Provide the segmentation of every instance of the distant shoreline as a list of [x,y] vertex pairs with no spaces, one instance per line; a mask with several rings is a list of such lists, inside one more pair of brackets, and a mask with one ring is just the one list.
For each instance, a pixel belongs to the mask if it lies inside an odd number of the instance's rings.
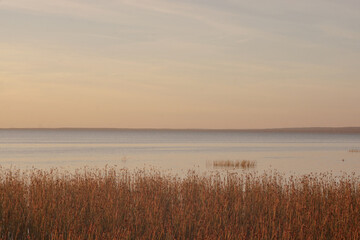
[[205,129],[190,128],[186,129],[166,128],[79,128],[66,127],[62,128],[0,128],[0,130],[72,130],[87,131],[91,130],[96,131],[188,131],[197,132],[195,131],[204,132],[262,132],[297,133],[360,133],[360,127],[317,127],[295,128],[275,128],[253,129]]

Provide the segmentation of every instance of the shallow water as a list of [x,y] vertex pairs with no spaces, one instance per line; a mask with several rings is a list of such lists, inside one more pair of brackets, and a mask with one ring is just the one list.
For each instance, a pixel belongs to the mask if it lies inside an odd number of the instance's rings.
[[[0,130],[0,165],[5,168],[14,168],[27,169],[32,167],[46,169],[55,167],[69,170],[86,166],[92,167],[117,166],[131,169],[140,168],[152,168],[174,171],[178,173],[192,170],[208,172],[214,170],[212,161],[227,160],[235,161],[247,160],[256,161],[257,165],[252,171],[276,170],[288,174],[301,174],[313,172],[326,172],[331,171],[335,174],[341,174],[341,172],[360,174],[360,152],[350,152],[351,149],[360,149],[360,133],[307,133],[243,131],[177,130],[110,130],[60,129],[58,130]],[[215,171],[223,171],[222,168]],[[239,169],[233,171],[245,171]]]

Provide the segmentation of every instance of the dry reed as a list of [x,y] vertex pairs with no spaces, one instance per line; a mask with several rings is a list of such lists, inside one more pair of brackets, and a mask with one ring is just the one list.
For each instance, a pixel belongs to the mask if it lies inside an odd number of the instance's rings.
[[23,173],[19,171],[1,170],[0,179],[0,239],[7,239],[360,239],[360,179],[354,176],[334,177],[330,174],[310,175],[286,178],[276,173],[265,173],[259,176],[253,173],[201,176],[191,173],[181,179],[174,176],[164,176],[157,172],[137,171],[131,173],[125,170],[105,169],[93,169],[72,174],[60,173],[56,170],[46,171],[34,170]]
[[255,161],[243,160],[242,161],[236,160],[235,161],[229,160],[220,160],[218,161],[214,161],[213,163],[213,167],[218,168],[239,168],[246,169],[253,168],[256,166],[256,162]]
[[360,149],[349,149],[348,151],[352,153],[360,153]]

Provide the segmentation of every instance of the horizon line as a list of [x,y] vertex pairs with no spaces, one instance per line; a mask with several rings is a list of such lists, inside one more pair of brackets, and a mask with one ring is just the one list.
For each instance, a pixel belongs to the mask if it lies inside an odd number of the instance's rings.
[[40,128],[0,128],[0,130],[142,130],[175,131],[262,131],[267,132],[265,131],[272,132],[312,132],[349,132],[360,133],[360,126],[349,126],[347,127],[296,127],[274,128],[128,128],[94,127],[62,127]]

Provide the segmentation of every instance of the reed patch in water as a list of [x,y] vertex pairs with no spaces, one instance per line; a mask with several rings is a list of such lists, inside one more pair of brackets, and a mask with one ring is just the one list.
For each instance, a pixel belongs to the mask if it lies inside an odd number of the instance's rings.
[[253,168],[256,166],[256,162],[255,161],[243,160],[242,161],[236,160],[219,160],[217,161],[213,161],[213,167],[218,168],[239,168],[246,169]]
[[348,151],[352,153],[360,153],[360,149],[349,149]]

